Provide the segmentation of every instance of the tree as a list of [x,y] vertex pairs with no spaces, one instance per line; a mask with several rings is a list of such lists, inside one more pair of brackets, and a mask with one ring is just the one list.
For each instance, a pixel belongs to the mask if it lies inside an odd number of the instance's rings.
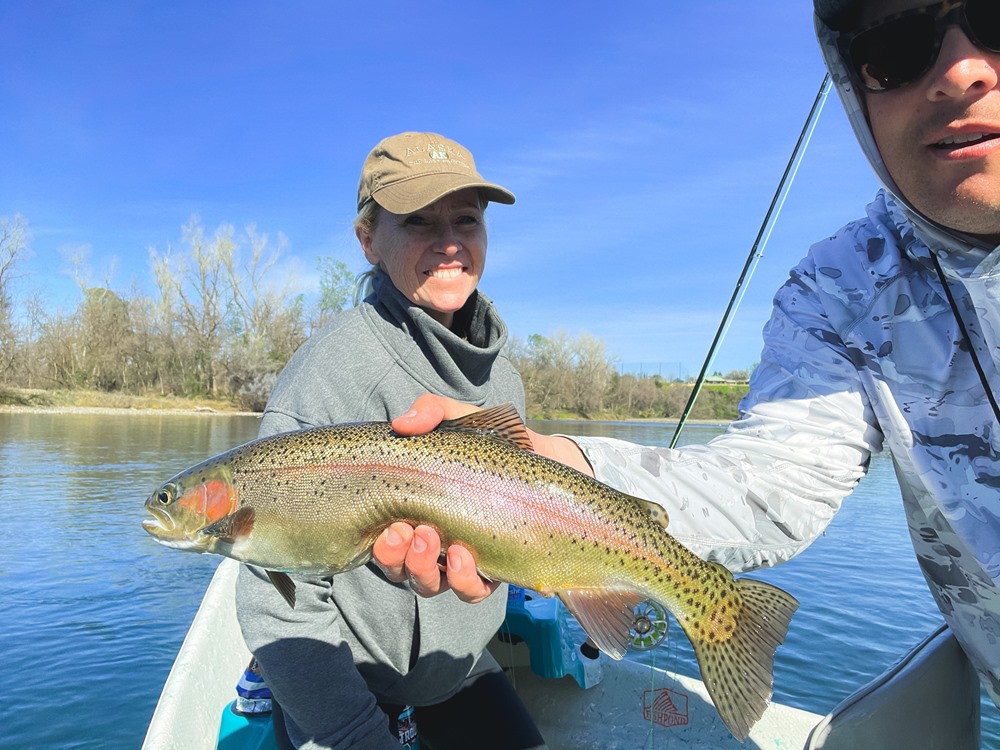
[[269,249],[267,235],[261,235],[251,225],[246,231],[249,252],[245,256],[243,245],[236,245],[226,264],[227,278],[232,297],[229,319],[229,332],[224,349],[224,359],[230,391],[246,409],[262,410],[280,370],[305,338],[304,303],[302,295],[290,296],[286,283],[274,284],[275,271],[287,246],[287,239],[279,233],[276,248]]
[[630,373],[613,376],[607,405],[618,414],[646,417],[663,416],[661,405],[663,401],[663,393],[658,376],[648,377],[639,377]]
[[277,249],[268,250],[268,237],[257,233],[256,228],[252,225],[245,230],[250,249],[249,257],[244,260],[239,246],[234,243],[220,259],[224,267],[231,298],[229,312],[234,333],[252,345],[268,336],[271,324],[281,303],[281,294],[274,287],[268,286],[266,278],[274,269],[287,242],[286,238],[279,234]]
[[615,372],[608,359],[603,341],[587,333],[582,333],[573,341],[574,379],[574,394],[572,408],[582,414],[590,414],[604,409],[605,397]]
[[97,287],[84,289],[84,296],[78,316],[80,331],[81,354],[80,359],[87,382],[97,389],[107,391],[120,390],[129,385],[133,359],[131,349],[133,340],[128,303],[110,289]]
[[226,269],[235,251],[234,230],[231,225],[220,225],[212,239],[207,239],[199,219],[195,216],[183,227],[182,236],[190,249],[186,255],[178,257],[160,256],[152,250],[154,270],[162,299],[171,301],[177,306],[170,314],[179,329],[178,345],[184,390],[197,388],[203,393],[219,396],[218,368],[225,334],[226,313],[230,306],[232,290]]
[[550,337],[534,334],[528,337],[524,358],[527,362],[516,362],[522,373],[528,403],[539,406],[545,414],[551,411],[566,409],[572,400],[572,389],[573,355],[572,346],[565,331],[559,331]]
[[356,282],[356,276],[345,262],[327,257],[320,257],[317,262],[320,273],[320,299],[318,307],[319,311],[314,328],[322,327],[332,316],[344,310],[351,300]]
[[559,411],[569,411],[584,415],[599,411],[604,408],[605,400],[614,375],[614,370],[606,355],[604,342],[586,333],[574,338],[561,330],[548,337],[537,334],[529,335],[526,344],[514,339],[511,345],[511,355],[522,376],[530,409],[539,409],[544,413]]
[[15,278],[18,264],[28,252],[30,237],[27,221],[17,213],[12,220],[5,217],[0,218],[0,382],[6,381],[14,367],[18,345],[13,306],[12,285]]

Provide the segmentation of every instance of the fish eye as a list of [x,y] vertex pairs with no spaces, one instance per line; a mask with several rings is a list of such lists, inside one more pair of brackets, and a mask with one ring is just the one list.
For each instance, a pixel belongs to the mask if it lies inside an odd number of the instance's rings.
[[162,505],[169,505],[173,499],[173,487],[170,485],[166,485],[157,492],[156,497],[158,502]]

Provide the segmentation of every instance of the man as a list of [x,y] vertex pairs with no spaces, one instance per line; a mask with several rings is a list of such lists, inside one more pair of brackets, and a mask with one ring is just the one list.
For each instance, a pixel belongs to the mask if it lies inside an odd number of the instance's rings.
[[[861,146],[884,186],[861,218],[813,246],[775,297],[761,359],[737,421],[708,445],[672,450],[644,447],[607,439],[532,436],[538,451],[574,466],[622,490],[664,504],[671,518],[671,533],[696,552],[738,571],[780,563],[797,554],[819,535],[866,470],[871,453],[889,447],[895,464],[915,551],[933,596],[995,703],[1000,704],[1000,414],[994,393],[1000,389],[1000,158],[1000,3],[994,0],[923,3],[912,0],[815,0],[817,38]],[[440,544],[432,530],[396,524],[377,543],[376,557],[396,579],[408,575],[425,595],[450,587],[471,602],[489,595],[490,586],[474,575],[472,557],[462,548],[451,547],[444,576],[434,566]],[[401,432],[418,433],[469,408],[427,395],[393,425]]]

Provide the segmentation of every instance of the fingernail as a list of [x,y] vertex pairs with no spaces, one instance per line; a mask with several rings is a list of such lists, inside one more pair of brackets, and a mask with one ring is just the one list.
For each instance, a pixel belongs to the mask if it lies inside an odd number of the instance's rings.
[[401,419],[407,419],[412,418],[418,415],[418,412],[414,409],[412,409],[396,418]]
[[449,568],[456,572],[460,571],[462,567],[461,557],[458,553],[454,553],[448,552],[447,559]]
[[391,546],[399,545],[402,541],[402,537],[390,526],[386,532],[386,539],[387,543]]
[[415,534],[411,543],[411,546],[414,551],[418,553],[422,553],[427,547],[427,543],[420,536]]

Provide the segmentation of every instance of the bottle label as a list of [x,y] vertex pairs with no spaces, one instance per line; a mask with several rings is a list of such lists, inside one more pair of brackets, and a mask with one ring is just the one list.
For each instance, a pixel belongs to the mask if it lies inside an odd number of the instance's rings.
[[417,725],[412,706],[407,706],[399,715],[397,718],[398,735],[400,744],[404,750],[420,750],[420,745],[417,733]]

